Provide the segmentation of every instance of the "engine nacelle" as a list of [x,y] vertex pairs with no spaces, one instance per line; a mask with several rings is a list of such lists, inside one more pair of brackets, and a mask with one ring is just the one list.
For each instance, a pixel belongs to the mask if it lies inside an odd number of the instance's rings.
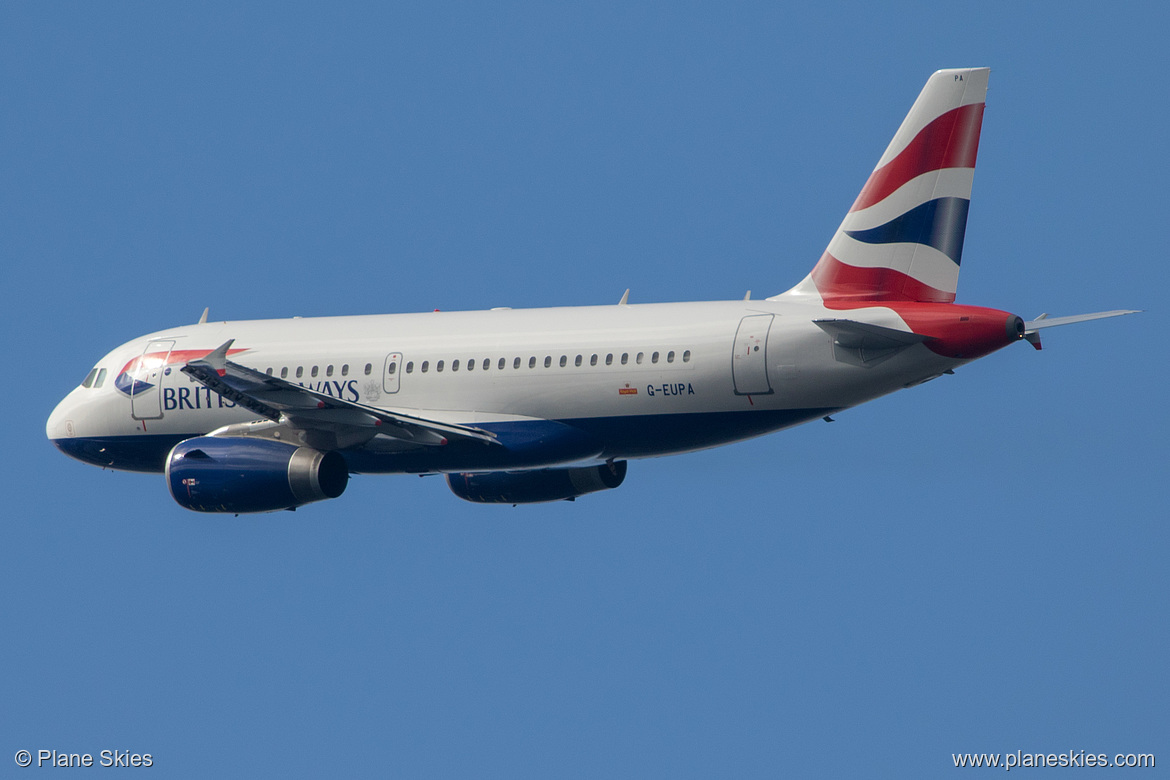
[[532,503],[574,499],[580,495],[621,486],[627,471],[627,461],[617,461],[592,467],[556,468],[517,472],[461,473],[448,474],[447,480],[452,492],[464,500],[482,503]]
[[338,452],[326,452],[265,439],[234,437],[200,437],[183,441],[174,447],[168,456],[165,471],[170,492],[176,501],[185,508],[202,512],[247,513],[282,510],[329,498],[336,498],[344,492],[349,476],[346,462]]

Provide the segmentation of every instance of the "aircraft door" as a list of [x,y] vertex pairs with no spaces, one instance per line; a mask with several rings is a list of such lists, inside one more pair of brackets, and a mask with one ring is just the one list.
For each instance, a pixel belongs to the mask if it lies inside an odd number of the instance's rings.
[[170,354],[175,342],[171,340],[149,342],[130,373],[131,414],[134,419],[143,420],[163,418],[163,383]]
[[770,314],[747,315],[741,319],[736,335],[732,363],[734,388],[737,395],[765,395],[773,392],[769,382],[767,368],[767,342],[768,334],[774,315]]
[[390,353],[386,358],[383,376],[383,388],[385,393],[390,394],[397,393],[400,386],[400,375],[403,369],[401,353]]

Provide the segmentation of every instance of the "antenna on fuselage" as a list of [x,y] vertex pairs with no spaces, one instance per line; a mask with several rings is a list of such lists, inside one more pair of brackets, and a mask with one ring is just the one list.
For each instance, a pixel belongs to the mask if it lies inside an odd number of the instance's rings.
[[209,313],[209,307],[205,307],[199,319],[197,324],[206,324]]
[[631,289],[627,288],[619,301],[617,305],[622,306],[628,305],[628,301],[630,290]]

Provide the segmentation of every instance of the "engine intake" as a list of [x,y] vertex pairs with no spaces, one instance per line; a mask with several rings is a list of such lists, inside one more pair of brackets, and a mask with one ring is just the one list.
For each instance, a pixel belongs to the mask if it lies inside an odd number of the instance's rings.
[[325,452],[270,440],[238,437],[198,437],[181,442],[172,449],[167,459],[165,472],[171,494],[182,507],[201,512],[247,513],[292,509],[311,502],[338,497],[344,492],[348,481],[348,469],[344,459],[338,452]]
[[617,461],[591,467],[557,468],[518,472],[462,473],[448,474],[447,481],[453,493],[464,500],[481,503],[534,503],[561,500],[572,500],[580,495],[621,486],[627,471],[627,461]]

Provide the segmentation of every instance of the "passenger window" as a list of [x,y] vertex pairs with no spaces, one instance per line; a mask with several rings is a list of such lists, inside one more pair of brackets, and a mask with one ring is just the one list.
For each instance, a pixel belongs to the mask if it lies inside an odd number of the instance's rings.
[[413,373],[414,365],[413,361],[409,361],[406,365],[405,372],[409,374]]
[[364,371],[365,375],[370,375],[372,371],[372,364],[368,363],[365,366]]
[[98,375],[94,383],[93,387],[96,389],[102,387],[107,374],[107,369],[103,368],[99,370]]
[[81,386],[85,388],[91,388],[96,377],[98,369],[94,368],[88,373],[83,381]]
[[521,358],[516,356],[513,362],[513,369],[517,369],[520,367],[521,363]]
[[273,375],[273,369],[270,367],[265,369],[267,370],[265,371],[266,375],[271,376]]
[[551,362],[552,362],[551,356],[546,356],[544,360],[544,367],[548,368],[551,366]]
[[311,377],[315,378],[318,374],[318,368],[315,364],[311,369],[311,373],[310,371]]
[[644,353],[640,352],[638,352],[636,358],[636,363],[640,365],[643,363],[644,355]]
[[303,374],[303,367],[299,366],[297,366],[295,374],[296,374],[296,378],[302,378]]
[[436,364],[436,371],[438,372],[442,372],[444,368],[444,362],[443,360],[439,360]]
[[682,357],[683,362],[689,362],[691,358],[691,350],[685,350]]
[[652,353],[651,360],[652,363],[655,364],[658,362],[659,358],[659,352],[656,351]]
[[606,356],[605,363],[607,366],[612,365],[613,361],[613,354],[609,352]]
[[288,368],[286,367],[282,367],[280,376],[283,379],[287,378],[288,374]]
[[396,361],[392,361],[388,367],[388,374],[392,376],[396,373],[397,365]]
[[596,366],[598,362],[598,355],[596,354],[591,355],[590,364],[592,366]]
[[575,366],[579,368],[582,364],[582,359],[583,361],[582,355],[577,355],[575,359]]
[[[485,358],[482,365],[483,370],[488,370],[490,367],[490,359]],[[504,358],[500,358],[499,363],[499,369],[503,369],[505,364]]]
[[668,363],[673,363],[675,358],[675,351],[669,351],[666,359]]
[[531,355],[528,365],[530,369],[535,368],[536,364],[536,357]]
[[343,377],[348,375],[349,368],[348,364],[343,364],[341,371],[341,374]]
[[628,362],[629,357],[628,353],[622,353],[621,359],[620,363],[625,366]]
[[425,373],[428,372],[429,366],[429,361],[422,361],[420,369],[421,373]]
[[563,355],[561,355],[559,363],[560,367],[565,367],[567,364],[567,356]]
[[476,363],[476,359],[469,359],[467,362],[467,370],[470,371],[475,369]]
[[331,377],[334,372],[334,368],[331,364],[327,366],[326,371],[326,375],[327,377]]
[[[451,370],[454,372],[459,370],[460,361],[457,359],[452,361]],[[439,366],[439,370],[442,370],[442,363],[440,360]]]

